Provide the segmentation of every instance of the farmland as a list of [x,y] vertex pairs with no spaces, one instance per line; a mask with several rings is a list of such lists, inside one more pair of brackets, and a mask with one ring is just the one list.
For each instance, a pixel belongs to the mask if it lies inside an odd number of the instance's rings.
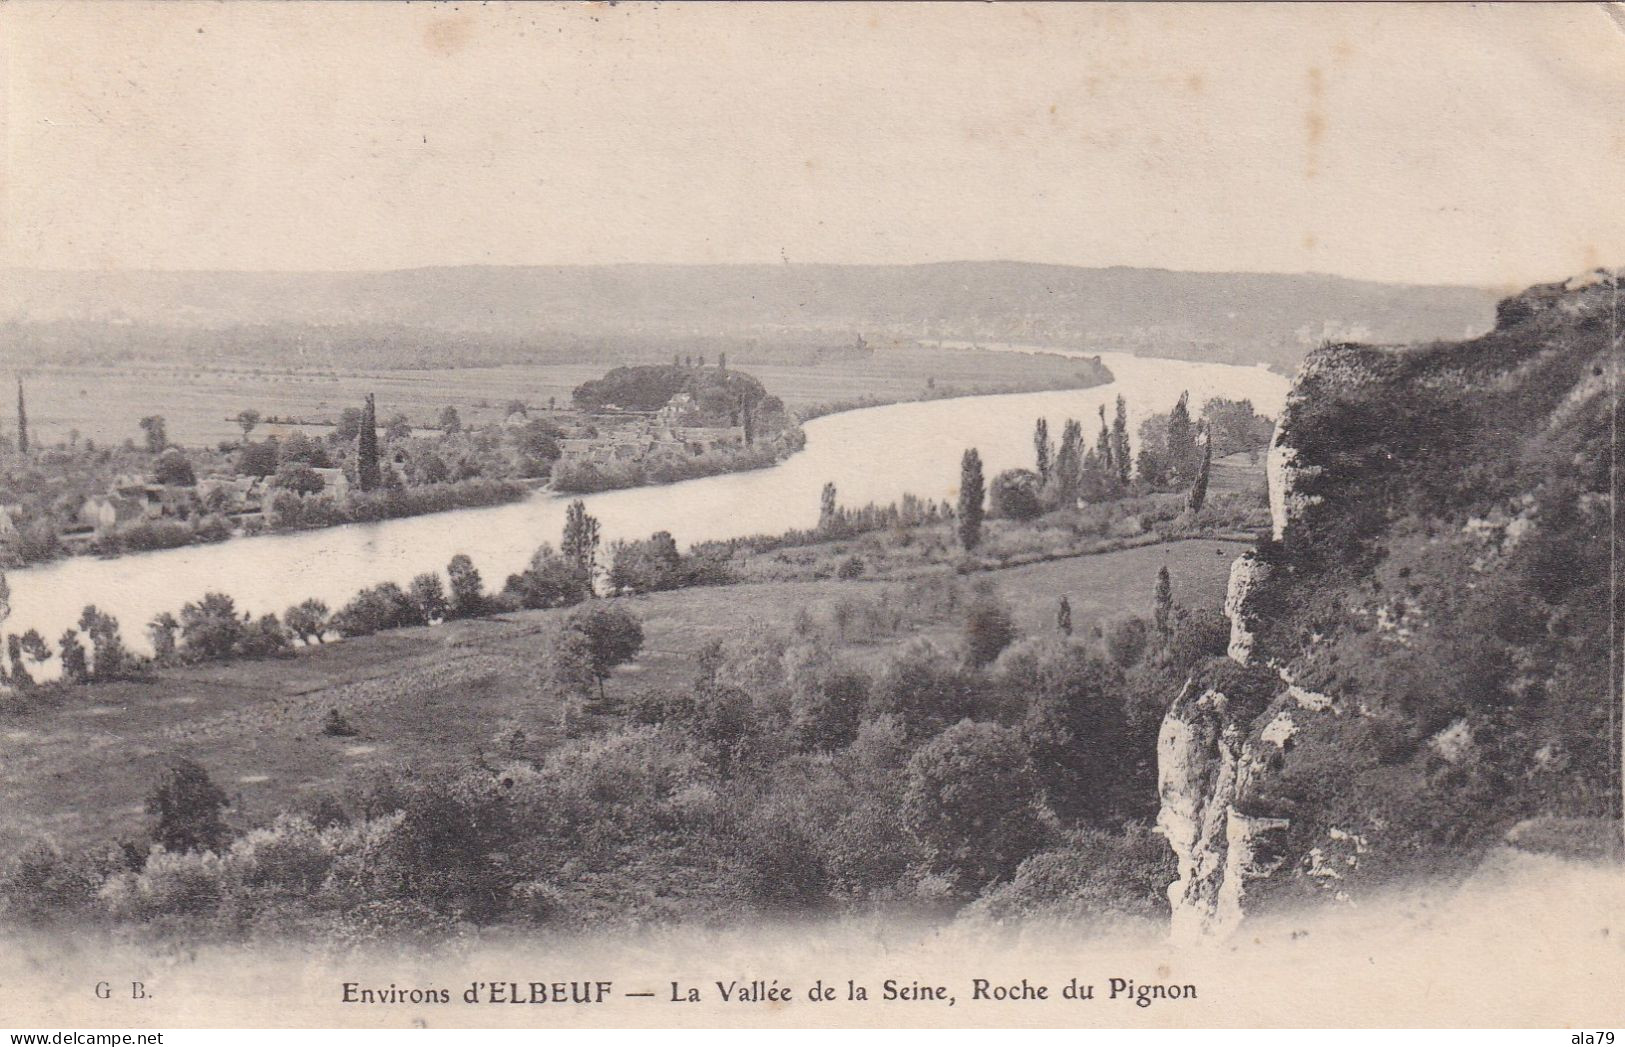
[[[555,398],[564,405],[575,387],[623,360],[606,358],[601,361],[427,370],[191,367],[162,364],[56,367],[26,371],[30,425],[38,442],[66,441],[72,431],[103,444],[139,435],[138,421],[149,414],[164,416],[171,439],[182,445],[204,445],[241,437],[233,416],[248,407],[264,415],[316,420],[335,419],[342,407],[358,405],[367,391],[375,393],[381,418],[403,412],[416,425],[431,426],[444,406],[456,406],[466,426],[502,421],[506,403],[517,398],[536,408]],[[807,366],[754,363],[742,355],[733,362],[750,370],[791,409],[864,397],[885,401],[909,400],[949,392],[1011,392],[1074,387],[1087,383],[1088,366],[1076,359],[899,346]],[[8,416],[0,430],[12,432],[15,422]]]

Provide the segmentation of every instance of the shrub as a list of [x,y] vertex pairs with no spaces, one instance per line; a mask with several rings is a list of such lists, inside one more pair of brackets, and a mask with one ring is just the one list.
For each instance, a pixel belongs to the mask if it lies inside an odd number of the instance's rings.
[[332,737],[352,737],[358,735],[359,731],[351,723],[337,708],[331,708],[324,719],[322,727],[322,734]]
[[1040,496],[1041,482],[1036,473],[1025,469],[1013,469],[1002,472],[995,477],[989,490],[990,508],[994,516],[1016,520],[1028,520],[1036,518],[1043,510]]
[[166,851],[177,852],[218,849],[230,838],[230,832],[221,813],[228,804],[227,798],[202,767],[190,759],[181,758],[168,769],[147,801],[147,810],[159,817],[153,832],[153,841]]
[[1110,622],[1105,631],[1104,640],[1108,656],[1120,667],[1127,669],[1138,663],[1147,649],[1150,632],[1147,623],[1137,616],[1130,615]]
[[181,647],[183,654],[195,660],[228,658],[235,652],[244,635],[246,628],[244,621],[238,616],[233,599],[222,593],[208,593],[199,602],[184,604],[181,614]]
[[1010,880],[988,892],[966,912],[968,916],[996,920],[1037,920],[1073,923],[1098,921],[1107,915],[1159,919],[1168,915],[1166,889],[1176,876],[1175,860],[1166,840],[1148,828],[1133,823],[1120,831],[1085,830],[1069,833],[1063,846],[1033,855],[1022,863]]
[[115,856],[88,853],[66,854],[52,844],[40,841],[23,849],[0,874],[0,915],[11,921],[23,923],[45,923],[86,916],[97,908],[97,893],[105,880],[119,866]]
[[1015,630],[1008,609],[990,593],[983,593],[974,600],[967,611],[964,629],[964,638],[967,661],[974,667],[979,668],[993,662],[1015,637]]
[[950,727],[920,749],[908,762],[902,800],[902,819],[907,832],[923,847],[929,869],[948,877],[962,887],[973,888],[1008,877],[1018,865],[1044,843],[1046,832],[1040,785],[1025,743],[1016,730],[967,720]]

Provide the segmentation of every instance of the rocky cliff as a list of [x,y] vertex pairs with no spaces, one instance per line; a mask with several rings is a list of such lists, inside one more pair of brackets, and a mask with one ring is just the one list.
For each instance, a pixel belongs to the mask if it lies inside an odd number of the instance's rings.
[[1176,937],[1226,934],[1255,902],[1312,895],[1346,901],[1395,878],[1460,869],[1528,818],[1617,819],[1618,721],[1609,646],[1621,623],[1609,606],[1610,474],[1621,329],[1619,274],[1599,271],[1563,284],[1540,286],[1501,302],[1495,331],[1472,341],[1408,347],[1326,346],[1304,361],[1279,420],[1267,461],[1273,533],[1234,563],[1225,608],[1232,627],[1227,657],[1192,676],[1163,719],[1159,739],[1160,828],[1178,859],[1178,878],[1168,889]]

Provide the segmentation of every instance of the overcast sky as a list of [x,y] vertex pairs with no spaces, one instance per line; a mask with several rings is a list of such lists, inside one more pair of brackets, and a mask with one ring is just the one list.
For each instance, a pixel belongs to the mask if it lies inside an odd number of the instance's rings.
[[372,269],[467,263],[730,262],[908,262],[990,258],[1207,270],[1316,271],[1383,280],[1518,285],[1625,260],[1625,35],[1601,7],[1262,7],[585,5],[565,7],[51,4],[0,4],[6,157],[0,188],[0,265],[64,268]]

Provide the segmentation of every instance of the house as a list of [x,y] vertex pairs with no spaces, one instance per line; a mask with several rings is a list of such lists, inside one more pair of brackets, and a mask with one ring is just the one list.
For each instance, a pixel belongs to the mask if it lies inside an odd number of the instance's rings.
[[323,490],[319,496],[336,502],[342,502],[347,499],[349,492],[349,481],[342,468],[316,468],[312,471],[324,482]]
[[90,528],[99,536],[107,534],[119,526],[147,519],[146,502],[116,494],[93,495],[85,500],[77,515],[79,523]]
[[728,426],[726,427],[683,427],[676,430],[676,435],[691,455],[699,455],[724,448],[743,447],[745,443],[744,430],[742,426]]

